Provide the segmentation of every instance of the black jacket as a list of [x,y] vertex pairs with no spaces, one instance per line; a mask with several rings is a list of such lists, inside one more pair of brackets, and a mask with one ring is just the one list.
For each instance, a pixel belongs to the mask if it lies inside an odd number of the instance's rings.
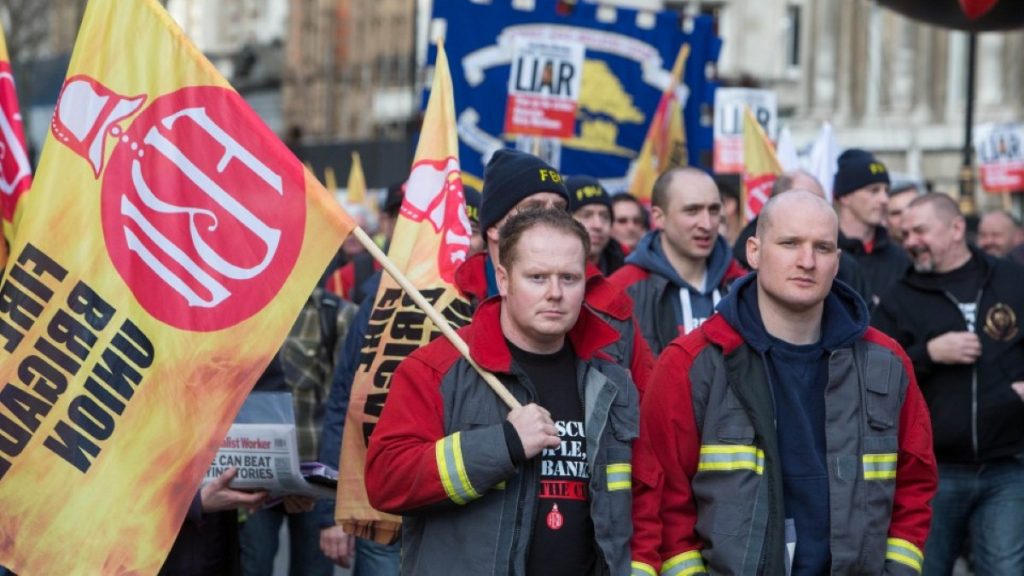
[[981,462],[1024,452],[1024,404],[1010,386],[1011,382],[1024,380],[1024,333],[1018,324],[1024,315],[1024,269],[1005,260],[992,258],[971,246],[972,257],[980,260],[985,278],[978,296],[975,330],[981,341],[982,355],[976,363],[969,365],[935,364],[929,356],[926,347],[928,341],[947,332],[967,330],[967,325],[954,299],[936,280],[934,275],[917,273],[912,269],[885,294],[873,313],[872,324],[898,341],[905,349],[913,362],[919,385],[929,406],[933,423],[936,457],[939,462]]
[[885,226],[876,226],[875,231],[873,248],[871,252],[867,252],[862,242],[858,239],[847,238],[840,231],[839,238],[839,247],[843,253],[849,254],[857,263],[867,285],[870,297],[865,296],[870,309],[876,306],[881,296],[896,282],[900,279],[911,264],[911,260],[902,247],[894,243],[890,238]]
[[626,254],[621,244],[616,239],[610,239],[608,243],[603,251],[597,264],[598,268],[605,277],[610,276],[625,264]]

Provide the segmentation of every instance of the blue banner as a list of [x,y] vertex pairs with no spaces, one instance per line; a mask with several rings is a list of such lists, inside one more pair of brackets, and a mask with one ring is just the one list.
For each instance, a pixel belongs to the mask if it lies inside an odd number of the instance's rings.
[[[682,43],[692,46],[683,76],[688,92],[684,113],[690,165],[710,165],[712,142],[711,112],[716,84],[706,78],[707,63],[717,61],[722,41],[714,35],[712,18],[704,16],[693,20],[691,29],[684,33],[678,13],[666,11],[656,13],[578,3],[569,14],[560,14],[554,0],[537,0],[532,10],[514,8],[511,0],[478,3],[470,0],[435,1],[431,35],[443,34],[452,74],[460,145],[460,160],[467,183],[479,183],[486,162],[497,148],[515,146],[515,136],[503,134],[512,46],[516,37],[540,38],[584,44],[585,58],[574,137],[556,143],[559,168],[564,174],[588,174],[602,179],[612,191],[623,189],[630,164],[641,146],[662,92],[669,82],[671,67]],[[437,48],[431,44],[427,61],[433,63]],[[707,125],[701,123],[702,109],[706,111]]]

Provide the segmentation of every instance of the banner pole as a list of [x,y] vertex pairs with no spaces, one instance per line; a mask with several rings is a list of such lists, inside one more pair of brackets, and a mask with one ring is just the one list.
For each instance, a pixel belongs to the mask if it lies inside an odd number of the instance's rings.
[[456,349],[482,377],[495,394],[512,410],[522,406],[509,391],[497,378],[494,374],[482,368],[471,358],[468,346],[436,309],[429,303],[419,291],[394,264],[368,235],[359,227],[355,227],[351,232],[363,246],[381,265],[424,312]]

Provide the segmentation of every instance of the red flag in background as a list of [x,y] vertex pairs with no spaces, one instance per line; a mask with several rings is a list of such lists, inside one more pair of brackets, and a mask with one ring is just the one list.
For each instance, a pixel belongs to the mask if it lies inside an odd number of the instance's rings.
[[0,215],[2,219],[3,237],[0,241],[0,270],[6,262],[8,249],[14,237],[20,201],[31,185],[32,179],[31,169],[24,136],[22,119],[19,107],[12,69],[2,28],[0,28]]

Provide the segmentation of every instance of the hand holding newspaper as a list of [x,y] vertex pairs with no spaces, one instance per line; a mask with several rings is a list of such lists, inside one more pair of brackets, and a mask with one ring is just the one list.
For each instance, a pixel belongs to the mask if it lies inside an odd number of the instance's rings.
[[237,467],[238,472],[230,487],[242,490],[267,490],[272,497],[294,495],[334,499],[337,481],[337,471],[319,462],[299,462],[291,395],[287,393],[258,393],[250,394],[220,447],[204,479],[204,484],[212,481],[231,466]]

